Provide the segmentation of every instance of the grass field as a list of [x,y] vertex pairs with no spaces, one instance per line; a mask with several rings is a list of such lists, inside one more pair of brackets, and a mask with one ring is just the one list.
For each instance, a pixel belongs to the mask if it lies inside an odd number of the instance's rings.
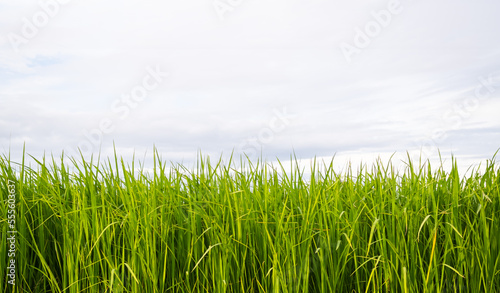
[[[416,164],[408,160],[404,171],[394,171],[390,162],[381,162],[367,168],[351,168],[337,173],[332,163],[315,163],[306,178],[302,169],[256,163],[243,159],[224,163],[201,157],[193,171],[180,164],[172,168],[157,153],[153,172],[141,172],[133,162],[125,162],[118,157],[102,162],[55,158],[39,158],[38,164],[29,168],[24,162],[12,162],[6,154],[0,160],[0,215],[1,223],[0,256],[0,292],[78,292],[500,292],[500,171],[493,158],[481,173],[472,170],[466,177],[460,177],[455,160],[451,170]],[[15,224],[15,258],[9,257],[9,231],[14,230],[8,224]],[[7,266],[15,259],[15,286],[10,285]],[[8,222],[10,210],[15,210],[15,222]],[[232,168],[243,163],[245,168]]]

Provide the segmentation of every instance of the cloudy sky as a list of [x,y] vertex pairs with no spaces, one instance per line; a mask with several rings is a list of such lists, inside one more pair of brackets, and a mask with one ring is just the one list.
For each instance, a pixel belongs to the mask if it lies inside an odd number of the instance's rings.
[[500,40],[498,33],[500,2],[496,0],[459,1],[401,0],[344,1],[336,0],[224,0],[142,1],[52,0],[30,1],[0,0],[0,152],[19,159],[24,143],[28,153],[40,158],[44,153],[76,155],[78,147],[86,157],[93,153],[112,154],[114,141],[118,154],[129,160],[134,152],[139,158],[157,148],[166,161],[193,163],[198,153],[215,156],[245,153],[254,158],[261,155],[268,160],[289,158],[292,153],[304,160],[314,157],[364,160],[408,153],[436,159],[439,149],[446,158],[453,154],[467,164],[490,158],[500,146]]

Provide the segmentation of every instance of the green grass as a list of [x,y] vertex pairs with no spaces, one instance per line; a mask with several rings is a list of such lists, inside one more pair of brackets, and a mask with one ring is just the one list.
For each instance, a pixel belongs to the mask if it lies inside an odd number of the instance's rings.
[[[455,159],[451,171],[446,172],[442,167],[433,172],[429,163],[419,167],[408,159],[405,171],[396,172],[390,162],[380,162],[371,167],[335,173],[332,163],[314,163],[307,178],[297,165],[291,169],[245,160],[212,163],[209,158],[200,158],[193,171],[181,165],[171,168],[155,153],[154,172],[138,171],[134,163],[130,166],[119,157],[103,162],[56,158],[42,158],[30,169],[24,162],[12,163],[7,155],[0,158],[0,217],[1,221],[0,258],[2,269],[7,265],[7,200],[9,179],[14,181],[17,199],[16,210],[17,247],[15,292],[405,292],[500,292],[500,171],[492,158],[481,173],[473,170],[467,177],[460,177]],[[13,287],[7,284],[7,269],[0,271],[0,292],[11,292]],[[236,163],[246,166],[236,171]]]

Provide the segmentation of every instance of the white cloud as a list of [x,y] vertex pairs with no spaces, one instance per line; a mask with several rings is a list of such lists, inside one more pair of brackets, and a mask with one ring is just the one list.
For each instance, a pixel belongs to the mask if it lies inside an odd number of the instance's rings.
[[[358,27],[362,29],[374,18],[372,13],[386,9],[389,1],[372,1],[368,3],[342,3],[335,1],[244,1],[220,19],[211,2],[187,1],[167,2],[72,1],[60,7],[34,37],[14,51],[8,39],[13,33],[23,37],[24,17],[30,21],[43,9],[36,3],[0,1],[0,102],[6,106],[0,108],[0,147],[19,153],[25,140],[32,153],[73,148],[86,139],[84,133],[97,129],[102,118],[112,119],[116,130],[102,136],[102,152],[109,152],[114,141],[127,157],[134,148],[140,153],[155,145],[177,160],[195,158],[198,150],[213,154],[230,151],[250,137],[258,136],[273,117],[273,110],[285,107],[295,116],[283,131],[274,134],[268,143],[260,143],[265,156],[288,156],[294,149],[304,157],[329,156],[340,151],[353,156],[358,153],[389,153],[419,148],[428,141],[436,129],[443,129],[448,136],[432,144],[448,150],[461,150],[463,156],[490,157],[500,142],[495,134],[500,127],[497,115],[500,80],[496,80],[497,92],[460,120],[460,127],[450,127],[452,111],[474,92],[480,76],[486,77],[500,66],[500,42],[496,36],[499,23],[496,13],[500,5],[494,1],[461,2],[451,1],[399,1],[403,9],[359,54],[352,55],[352,63],[347,62],[339,47],[342,42],[352,42]],[[157,66],[171,75],[133,109],[125,119],[119,119],[112,109],[112,104],[141,83],[149,67]],[[462,139],[459,132],[477,131],[476,140],[490,142],[486,146]]]

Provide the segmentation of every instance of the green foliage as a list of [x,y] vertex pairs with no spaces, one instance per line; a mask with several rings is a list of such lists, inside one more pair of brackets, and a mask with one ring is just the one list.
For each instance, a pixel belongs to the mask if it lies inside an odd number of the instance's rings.
[[[314,164],[307,179],[297,164],[290,170],[240,158],[238,170],[233,162],[211,164],[209,158],[200,158],[194,171],[183,166],[167,167],[155,151],[154,169],[149,173],[129,165],[117,157],[104,163],[72,159],[42,159],[34,169],[13,162],[6,156],[0,158],[1,223],[0,258],[2,268],[8,262],[6,237],[8,180],[15,180],[16,192],[17,267],[16,292],[363,292],[500,292],[500,171],[491,159],[482,174],[473,170],[469,176],[460,178],[455,160],[450,173],[440,169],[432,171],[430,165],[416,166],[409,160],[403,173],[397,173],[391,164],[378,163],[370,169],[363,168],[356,173],[349,169],[341,175],[335,172],[332,164]],[[9,292],[13,289],[7,282],[6,270],[0,270],[0,292]]]

